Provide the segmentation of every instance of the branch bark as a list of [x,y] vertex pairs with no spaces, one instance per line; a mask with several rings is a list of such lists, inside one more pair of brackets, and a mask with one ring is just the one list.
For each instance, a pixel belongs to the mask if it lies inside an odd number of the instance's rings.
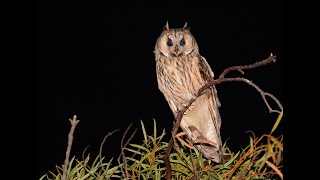
[[238,71],[243,74],[244,74],[244,70],[246,70],[256,68],[276,61],[276,56],[271,53],[269,57],[268,58],[250,65],[238,66],[233,66],[225,69],[221,74],[218,79],[209,82],[201,88],[199,90],[197,95],[195,99],[191,99],[187,105],[187,106],[182,109],[177,115],[175,119],[176,121],[173,126],[172,135],[169,142],[167,147],[165,156],[166,174],[166,179],[171,180],[171,174],[170,155],[174,142],[174,137],[175,137],[177,133],[183,116],[185,112],[199,96],[203,95],[202,94],[205,90],[213,85],[219,84],[223,82],[230,82],[239,81],[244,82],[256,89],[261,95],[263,100],[267,107],[270,113],[275,112],[280,113],[280,111],[278,110],[272,109],[268,102],[266,98],[267,96],[274,100],[279,107],[282,112],[283,108],[283,107],[280,102],[276,97],[269,93],[264,91],[251,81],[245,78],[240,77],[232,78],[225,78],[226,75],[231,71]]
[[77,120],[77,116],[75,115],[74,114],[73,119],[69,119],[69,120],[71,124],[71,129],[68,136],[68,144],[67,148],[65,161],[63,167],[63,171],[62,180],[66,180],[67,174],[67,166],[68,168],[70,154],[73,141],[73,137],[74,131],[76,127],[76,126],[79,122],[79,120]]

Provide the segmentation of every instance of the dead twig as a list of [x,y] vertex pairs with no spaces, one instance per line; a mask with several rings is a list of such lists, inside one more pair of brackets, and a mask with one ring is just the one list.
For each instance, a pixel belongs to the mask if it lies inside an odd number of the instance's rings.
[[242,73],[243,75],[244,73],[243,69],[244,70],[252,69],[260,66],[266,65],[272,62],[275,62],[276,60],[276,56],[275,56],[271,53],[269,57],[266,59],[255,63],[250,65],[239,66],[235,66],[227,68],[222,72],[218,79],[224,78],[226,74],[230,72],[231,71],[236,70]]
[[124,167],[120,166],[122,173],[125,177],[123,178],[128,179],[129,179],[129,174],[127,168],[127,163],[126,158],[124,153],[124,149],[130,141],[134,136],[137,130],[136,128],[135,130],[126,142],[127,143],[123,144],[124,140],[125,137],[129,130],[132,125],[132,123],[131,123],[124,133],[124,134],[121,141],[121,152],[118,158],[118,163],[121,165],[120,159],[121,157],[123,162],[123,166]]
[[[102,152],[102,148],[107,138],[116,132],[120,130],[121,129],[117,129],[113,131],[108,133],[104,138],[100,146],[99,155],[100,160],[100,164],[102,164],[102,154],[101,156]],[[104,170],[105,171],[107,170],[102,166],[101,166]]]
[[86,145],[86,147],[83,151],[82,156],[82,160],[85,161],[85,154],[87,150],[90,146],[89,144],[87,147]]
[[69,119],[70,123],[71,123],[71,127],[68,137],[68,144],[67,148],[65,161],[63,167],[63,171],[62,180],[66,180],[67,174],[67,168],[69,164],[69,159],[72,145],[73,141],[73,137],[74,131],[76,127],[76,126],[79,122],[81,120],[77,120],[77,116],[75,115],[74,114],[73,119]]

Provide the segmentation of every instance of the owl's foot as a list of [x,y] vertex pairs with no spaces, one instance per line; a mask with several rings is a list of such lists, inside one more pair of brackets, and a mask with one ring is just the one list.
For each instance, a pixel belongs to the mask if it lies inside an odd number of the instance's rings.
[[179,132],[181,133],[176,134],[175,138],[177,138],[180,142],[182,144],[191,149],[193,149],[193,147],[182,139],[179,137],[185,135],[188,133],[184,132]]

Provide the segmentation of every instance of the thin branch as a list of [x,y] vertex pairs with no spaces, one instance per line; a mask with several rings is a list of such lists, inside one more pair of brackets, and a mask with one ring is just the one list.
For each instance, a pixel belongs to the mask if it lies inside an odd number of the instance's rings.
[[89,144],[88,147],[87,145],[82,154],[82,160],[85,161],[85,156],[84,158],[85,154],[85,153],[90,146]]
[[234,66],[227,68],[223,71],[219,77],[219,79],[224,78],[226,74],[230,72],[231,71],[236,70],[242,73],[243,75],[244,73],[243,69],[244,70],[252,69],[260,66],[266,65],[272,62],[275,62],[276,60],[276,56],[271,53],[269,57],[266,59],[259,62],[253,63],[255,64],[240,66]]
[[245,131],[248,132],[252,134],[253,138],[253,140],[256,140],[256,137],[254,132],[250,130]]
[[[108,132],[108,133],[104,138],[100,146],[99,155],[100,160],[100,164],[103,164],[101,163],[102,161],[102,154],[101,156],[102,152],[102,149],[105,142],[107,138],[116,132],[120,130],[121,129],[117,129],[111,132]],[[104,170],[105,171],[107,170],[103,167],[105,166],[101,166]]]
[[75,115],[74,114],[73,119],[69,119],[69,120],[71,124],[71,129],[68,136],[68,144],[66,153],[66,157],[63,167],[63,173],[62,180],[66,180],[67,172],[67,168],[69,164],[69,159],[72,145],[73,139],[74,129],[75,131],[76,126],[79,122],[81,120],[77,120],[77,116]]
[[89,144],[88,147],[87,145],[82,154],[83,166],[84,167],[88,166],[87,165],[88,160],[87,162],[85,158],[85,153],[90,146]]
[[183,116],[185,112],[199,96],[201,96],[205,90],[214,85],[219,84],[223,82],[228,82],[241,81],[246,83],[255,88],[261,95],[270,113],[275,112],[280,113],[280,111],[272,109],[267,100],[266,101],[266,96],[267,96],[273,99],[277,104],[281,110],[282,112],[283,108],[280,102],[276,97],[269,93],[265,92],[251,81],[247,79],[239,77],[235,78],[225,78],[225,77],[230,71],[234,71],[235,70],[240,72],[244,75],[244,70],[252,69],[258,67],[269,64],[269,63],[277,61],[276,60],[276,56],[271,53],[269,57],[266,59],[255,63],[250,65],[240,66],[235,66],[227,68],[222,72],[218,79],[210,81],[205,85],[199,89],[198,93],[195,99],[191,99],[187,105],[178,113],[175,119],[176,121],[173,126],[172,135],[169,142],[167,147],[165,156],[166,174],[166,179],[170,180],[171,178],[171,171],[170,158],[170,153],[172,149],[174,141],[174,137],[176,136],[178,130]]
[[[246,83],[255,88],[261,95],[270,113],[273,112],[281,113],[280,112],[280,111],[272,109],[267,100],[266,101],[266,96],[267,96],[273,99],[277,104],[281,110],[282,112],[283,108],[283,107],[280,102],[276,97],[271,94],[267,92],[265,92],[255,84],[251,81],[245,78],[238,77],[236,78],[224,78],[215,80],[208,83],[214,85],[219,84],[223,82],[228,82],[241,81]],[[203,90],[205,90],[204,88]]]
[[134,136],[137,130],[136,128],[135,130],[123,146],[124,139],[127,133],[132,125],[132,123],[131,123],[124,133],[124,134],[121,141],[121,152],[118,158],[119,165],[120,163],[121,165],[120,160],[121,156],[122,158],[124,168],[124,172],[122,166],[120,167],[122,172],[125,177],[125,179],[129,179],[129,174],[127,168],[127,163],[126,158],[124,153],[124,149]]

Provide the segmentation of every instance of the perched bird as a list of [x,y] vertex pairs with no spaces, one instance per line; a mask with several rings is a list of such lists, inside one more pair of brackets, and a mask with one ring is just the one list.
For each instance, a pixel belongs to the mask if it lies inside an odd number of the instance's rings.
[[[206,60],[206,59],[199,54],[199,48],[195,39],[186,23],[183,28],[169,28],[168,21],[162,33],[158,38],[155,45],[155,54],[157,78],[158,85],[175,117],[176,117],[179,111],[185,107],[191,99],[196,98],[199,89],[214,78],[214,74]],[[222,143],[220,134],[221,120],[219,112],[220,102],[218,98],[216,88],[212,86],[210,87],[200,96],[196,100],[185,113],[180,124],[180,126],[184,133],[197,149],[203,154],[205,158],[209,159],[217,163],[221,163],[222,159]]]

